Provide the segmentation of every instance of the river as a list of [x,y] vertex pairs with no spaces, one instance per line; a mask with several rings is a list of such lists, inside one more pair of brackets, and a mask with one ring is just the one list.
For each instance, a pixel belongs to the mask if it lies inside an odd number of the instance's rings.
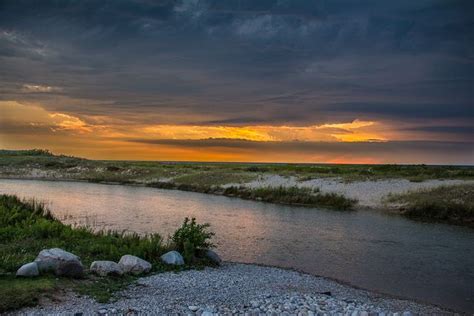
[[63,222],[75,225],[87,225],[97,229],[108,229],[148,233],[157,232],[166,236],[179,227],[185,217],[196,217],[198,222],[209,222],[216,235],[217,252],[226,260],[294,268],[302,271],[343,281],[359,287],[392,295],[419,300],[466,312],[474,312],[474,230],[450,225],[415,222],[402,217],[375,211],[360,211],[350,212],[286,206],[197,193],[139,187],[72,182],[21,180],[0,180],[0,193],[16,194],[22,197],[39,199],[45,201],[54,214]]

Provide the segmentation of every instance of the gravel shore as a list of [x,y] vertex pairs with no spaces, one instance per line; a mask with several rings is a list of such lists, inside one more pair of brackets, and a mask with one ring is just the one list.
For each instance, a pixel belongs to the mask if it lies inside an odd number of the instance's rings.
[[71,315],[112,314],[153,314],[157,315],[172,314],[211,316],[210,315],[381,315],[405,316],[419,314],[424,315],[446,315],[450,313],[439,308],[410,301],[397,299],[343,285],[334,281],[294,271],[270,267],[232,263],[226,263],[218,268],[207,268],[203,270],[194,270],[177,273],[163,273],[141,278],[136,283],[117,295],[115,303],[101,304],[90,298],[69,293],[62,297],[60,302],[44,301],[40,307],[27,308],[15,313],[22,315],[66,314]]

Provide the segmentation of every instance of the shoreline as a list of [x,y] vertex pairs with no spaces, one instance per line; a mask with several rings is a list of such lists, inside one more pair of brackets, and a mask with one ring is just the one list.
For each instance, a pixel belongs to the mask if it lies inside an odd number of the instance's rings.
[[60,302],[46,300],[34,308],[25,308],[11,313],[11,315],[29,314],[28,315],[68,312],[73,313],[81,312],[85,314],[96,313],[121,314],[128,311],[137,314],[154,312],[163,313],[180,313],[194,315],[209,315],[205,312],[224,314],[243,314],[247,312],[268,315],[272,312],[266,308],[271,303],[274,312],[287,312],[290,316],[301,312],[310,315],[319,312],[335,313],[340,312],[352,313],[357,310],[360,316],[366,313],[397,313],[407,315],[426,314],[449,315],[457,313],[456,311],[406,298],[399,298],[359,288],[327,278],[310,274],[293,269],[246,263],[226,262],[220,267],[185,271],[177,273],[161,273],[143,277],[116,295],[117,301],[103,304],[98,303],[87,297],[67,293],[60,297]]
[[273,268],[282,270],[295,272],[303,275],[307,275],[315,278],[319,278],[327,280],[327,281],[336,283],[342,286],[350,288],[355,290],[362,291],[369,293],[375,296],[380,296],[384,298],[389,299],[412,302],[417,304],[424,305],[436,308],[451,313],[463,313],[450,308],[444,307],[440,305],[427,302],[414,298],[399,296],[383,292],[384,291],[373,290],[358,286],[350,282],[334,278],[316,274],[304,271],[300,269],[289,267],[285,267],[273,265],[266,264],[252,263],[241,262],[235,261],[224,261],[224,263],[254,266],[266,268]]
[[[291,177],[287,178],[276,175],[273,175],[269,178],[279,178],[285,180],[274,183],[273,179],[262,181],[254,181],[239,184],[231,183],[217,187],[223,189],[234,186],[239,186],[243,188],[283,187],[290,187],[295,186],[305,188],[321,188],[322,193],[336,193],[356,199],[357,203],[353,206],[352,210],[366,210],[381,211],[396,214],[400,214],[396,206],[387,204],[383,199],[392,194],[397,194],[449,185],[470,184],[474,184],[474,180],[446,179],[436,179],[426,180],[422,182],[410,182],[409,180],[400,178],[392,178],[372,180],[345,182],[339,178],[320,178],[307,181],[297,181]],[[287,203],[275,201],[263,201],[259,199],[245,197],[232,194],[225,194],[220,191],[210,191],[202,190],[198,187],[194,187],[190,186],[184,189],[173,183],[169,182],[159,182],[163,184],[169,183],[169,186],[156,186],[152,183],[131,181],[122,182],[118,181],[93,181],[84,179],[44,177],[24,176],[10,176],[0,175],[0,180],[22,180],[45,181],[59,181],[85,183],[92,183],[108,185],[123,185],[137,187],[150,188],[207,194],[260,202],[301,207],[313,207],[328,208],[328,207],[299,203]],[[358,191],[354,194],[351,190],[364,184],[370,186],[374,185],[370,189],[378,190],[376,196],[372,198],[369,202],[361,202],[360,198],[366,193]],[[405,186],[409,183],[408,188],[400,189],[400,182]],[[336,185],[337,189],[324,187],[329,184],[331,186]],[[315,181],[320,181],[317,185],[309,183]],[[389,187],[392,182],[397,187]],[[380,188],[380,184],[386,184],[384,188]]]
[[[461,227],[474,228],[471,222],[464,223],[451,219],[438,220],[428,217],[416,218],[405,215],[406,204],[389,202],[388,198],[392,195],[396,196],[406,194],[422,192],[424,190],[463,185],[474,185],[474,180],[446,179],[434,179],[421,182],[411,182],[406,179],[383,179],[348,182],[344,182],[338,178],[322,178],[310,180],[310,182],[319,181],[318,186],[312,187],[304,182],[295,182],[294,178],[286,178],[279,176],[270,176],[284,179],[288,183],[282,188],[291,188],[316,189],[325,194],[337,194],[348,201],[349,207],[340,204],[328,205],[309,204],[290,202],[288,203],[276,200],[266,200],[258,197],[245,195],[249,189],[270,188],[278,189],[281,184],[277,182],[278,187],[273,183],[263,182],[256,186],[254,181],[236,186],[232,184],[217,186],[213,189],[203,189],[198,186],[188,186],[182,187],[173,183],[161,182],[164,186],[144,182],[128,181],[124,182],[116,181],[96,181],[84,179],[20,176],[6,176],[0,174],[0,180],[13,180],[63,182],[70,182],[109,185],[121,185],[133,187],[167,190],[205,194],[239,199],[249,201],[296,207],[324,209],[340,212],[347,212],[366,211],[377,212],[393,216],[399,216],[418,221],[429,223],[450,225]],[[241,194],[228,194],[223,191],[230,187],[237,191],[241,190]],[[364,204],[358,199],[370,191],[369,197]],[[324,182],[330,183],[329,189],[324,186]],[[356,201],[352,206],[350,201]],[[347,194],[351,197],[346,198]],[[333,189],[335,185],[337,190]]]
[[[312,276],[316,278],[323,278],[330,281],[340,284],[340,285],[363,291],[369,292],[375,295],[384,296],[382,297],[387,298],[401,300],[408,300],[419,304],[426,305],[426,304],[440,308],[450,312],[454,312],[454,311],[438,305],[438,306],[408,297],[402,297],[381,292],[373,290],[366,289],[345,281],[337,279],[314,274],[307,272],[294,268],[288,267],[274,266],[262,264],[255,263],[235,262],[227,262],[230,263],[241,264],[246,265],[257,266],[269,268],[275,268],[289,271],[293,271],[298,273]],[[89,183],[89,181],[66,180],[54,179],[32,179],[30,180],[43,181],[54,181],[58,182],[62,181],[69,182],[80,182]],[[138,187],[146,187],[139,184],[129,184],[127,185]],[[110,185],[122,185],[119,183],[107,183]],[[23,178],[18,180],[28,180]],[[8,180],[15,180],[13,179],[5,179]]]

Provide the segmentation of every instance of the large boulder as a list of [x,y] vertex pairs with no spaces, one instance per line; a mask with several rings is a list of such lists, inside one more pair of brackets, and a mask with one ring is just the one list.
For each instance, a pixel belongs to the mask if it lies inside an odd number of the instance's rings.
[[217,253],[212,250],[206,250],[205,255],[205,256],[213,262],[218,265],[221,265],[222,261],[222,260]]
[[59,248],[54,248],[50,249],[45,249],[40,252],[34,261],[37,263],[40,273],[47,272],[56,272],[58,267],[61,262],[74,262],[78,263],[82,265],[79,257],[71,253],[66,251]]
[[119,276],[123,274],[123,271],[119,264],[116,263],[112,261],[93,261],[90,267],[90,271],[100,276],[105,276],[112,275]]
[[170,251],[161,256],[160,258],[164,263],[174,265],[184,265],[184,260],[182,256],[179,252],[175,251]]
[[54,272],[56,276],[62,276],[74,278],[82,278],[84,275],[84,269],[82,263],[79,261],[60,261]]
[[32,262],[25,264],[18,269],[16,273],[16,276],[19,277],[31,277],[38,276],[39,274],[39,270],[37,265],[36,262]]
[[150,271],[152,267],[151,263],[148,262],[142,259],[132,255],[125,255],[123,256],[122,256],[118,264],[124,273],[130,273],[138,275],[136,274],[146,273]]

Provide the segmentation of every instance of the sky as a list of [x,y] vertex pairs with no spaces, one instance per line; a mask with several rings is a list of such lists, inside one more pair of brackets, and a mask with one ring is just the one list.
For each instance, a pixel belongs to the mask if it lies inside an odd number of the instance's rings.
[[156,0],[50,1],[0,0],[0,148],[14,149],[41,148],[60,153],[96,159],[286,162],[474,164],[474,2],[450,0],[408,0],[390,1],[368,0]]

